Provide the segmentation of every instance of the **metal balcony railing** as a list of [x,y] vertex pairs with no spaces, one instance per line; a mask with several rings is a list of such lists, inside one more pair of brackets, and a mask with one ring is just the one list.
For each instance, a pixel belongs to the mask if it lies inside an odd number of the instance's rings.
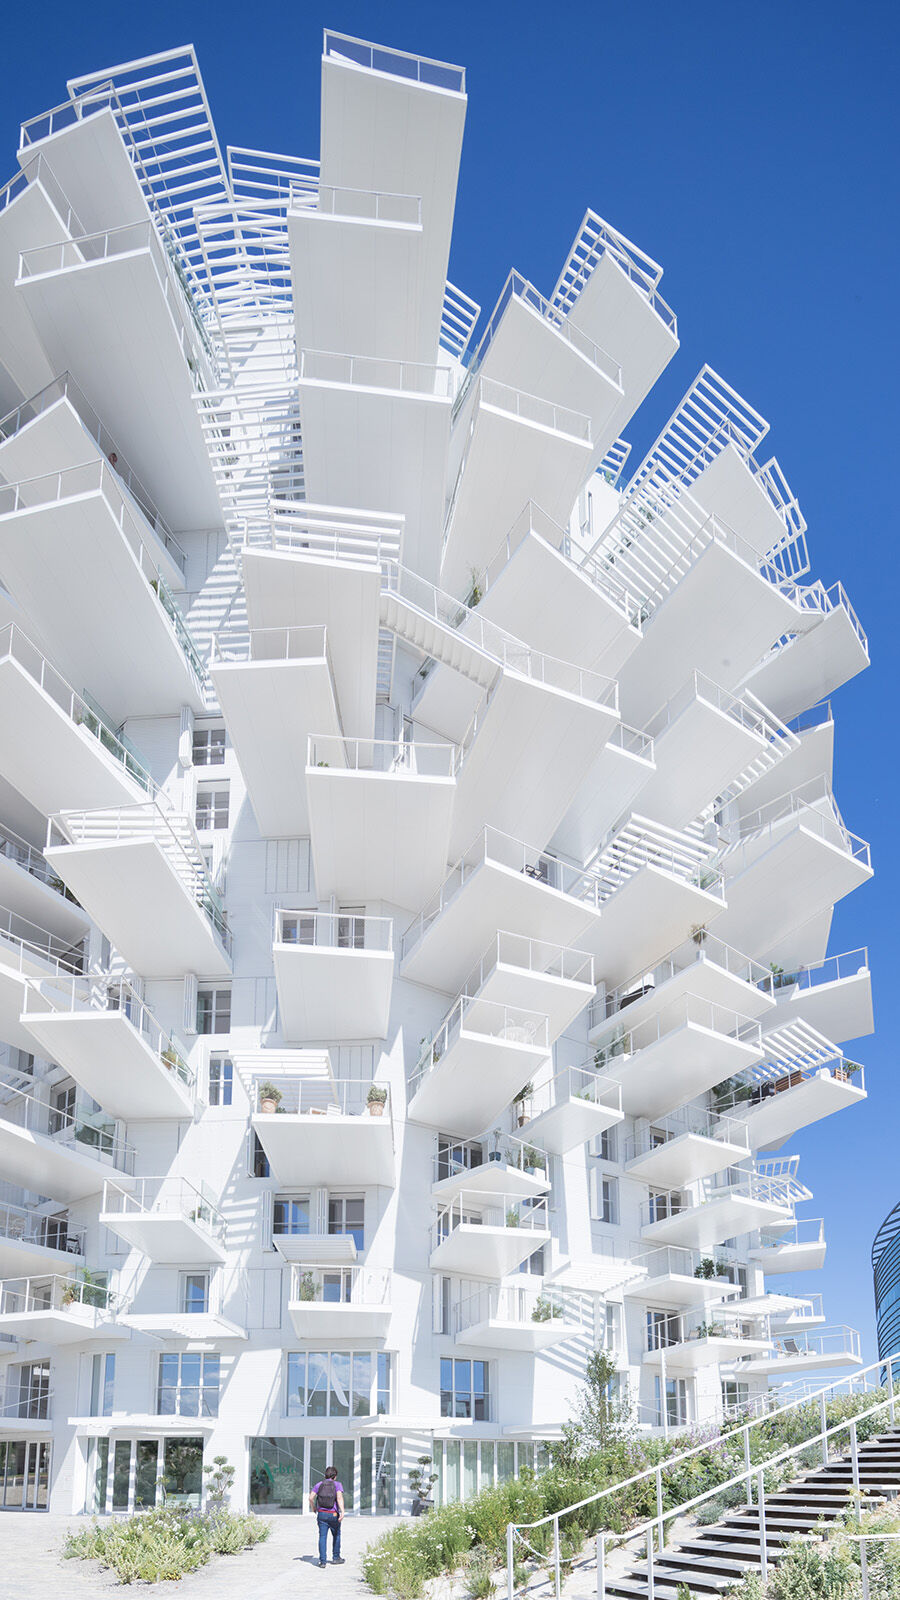
[[66,372],[0,420],[0,442],[15,436],[22,429],[61,400],[68,400],[85,430],[114,469],[116,475],[137,505],[146,521],[164,545],[183,574],[187,563],[185,553],[159,511],[155,503],[121,453],[116,443],[70,374]]
[[[247,1082],[253,1110],[262,1114],[280,1115],[323,1116],[391,1116],[391,1094],[386,1084],[369,1080],[333,1078],[330,1073],[286,1074],[273,1071],[271,1078],[262,1073],[252,1073]],[[264,1103],[275,1098],[265,1091],[276,1090],[275,1110],[270,1112]]]
[[386,47],[326,29],[324,35],[324,57],[367,68],[371,71],[462,94],[465,94],[465,68]]
[[89,1109],[94,1105],[79,1094],[74,1111],[62,1110],[39,1096],[48,1092],[45,1084],[24,1089],[9,1084],[4,1089],[5,1100],[0,1120],[16,1128],[22,1128],[62,1146],[76,1149],[124,1172],[133,1173],[135,1161],[135,1148],[119,1134],[117,1122],[101,1110]]
[[786,1246],[825,1245],[824,1218],[803,1218],[795,1220],[790,1226],[761,1230],[758,1251],[763,1257],[767,1251],[776,1252]]
[[334,767],[336,771],[370,773],[406,778],[456,778],[460,763],[460,747],[455,744],[418,741],[345,738],[340,735],[310,735],[308,745],[307,769]]
[[549,1212],[546,1200],[541,1197],[487,1193],[472,1189],[462,1191],[440,1210],[432,1229],[432,1250],[461,1226],[540,1232],[549,1232]]
[[105,721],[97,709],[76,693],[14,623],[0,629],[0,659],[9,658],[21,667],[71,721],[98,741],[140,787],[154,795],[157,791],[144,762],[127,739]]
[[440,346],[461,361],[470,342],[481,311],[481,306],[448,280],[445,287],[440,334]]
[[341,951],[364,951],[393,952],[393,919],[389,917],[371,916],[352,913],[331,913],[300,910],[280,906],[275,908],[274,943],[293,947],[326,948]]
[[763,806],[740,817],[737,824],[737,837],[733,845],[726,845],[729,861],[749,841],[768,836],[772,839],[783,823],[796,819],[804,828],[814,832],[827,842],[834,843],[853,859],[870,868],[871,864],[870,847],[866,841],[853,834],[846,827],[826,778],[813,778],[793,791],[774,798]]
[[693,1025],[719,1035],[725,1040],[732,1040],[763,1051],[761,1025],[757,1020],[710,1001],[686,993],[658,1015],[648,1018],[629,1030],[624,1022],[620,1022],[615,1033],[596,1046],[592,1061],[598,1071],[623,1058],[631,1058],[687,1025]]
[[590,1066],[569,1066],[559,1068],[549,1080],[531,1089],[521,1102],[525,1114],[526,1124],[554,1108],[577,1100],[622,1115],[622,1093],[621,1084],[605,1076]]
[[645,298],[665,325],[677,336],[677,324],[675,315],[657,291],[664,271],[653,259],[593,211],[588,209],[552,297],[552,304],[557,311],[566,315],[571,311],[603,256],[608,254]]
[[580,575],[591,582],[595,589],[638,631],[642,631],[642,606],[639,598],[610,580],[608,572],[602,565],[586,555],[573,541],[567,529],[558,524],[534,502],[528,502],[516,519],[495,554],[478,577],[478,584],[484,594],[488,593],[526,538],[533,534],[569,561]]
[[622,368],[619,362],[573,325],[563,313],[549,301],[519,272],[512,268],[502,289],[487,325],[474,352],[466,352],[470,378],[476,375],[497,332],[506,309],[512,300],[516,299],[550,325],[558,335],[617,388],[622,388]]
[[313,187],[308,176],[289,180],[288,206],[290,210],[314,211],[320,214],[339,218],[420,226],[422,218],[421,198],[413,195],[323,185],[320,181]]
[[647,866],[724,901],[724,880],[708,844],[698,841],[688,833],[669,828],[650,819],[633,815],[602,841],[588,868],[599,880],[602,900],[606,900],[636,873]]
[[289,662],[303,660],[326,660],[331,677],[331,668],[325,624],[313,624],[259,629],[242,629],[230,627],[213,635],[209,664],[243,664],[265,662]]
[[734,1251],[719,1244],[710,1254],[685,1247],[666,1245],[647,1250],[644,1242],[636,1242],[631,1247],[631,1259],[635,1266],[640,1268],[640,1276],[652,1279],[657,1277],[676,1276],[692,1278],[705,1282],[714,1282],[721,1287],[722,1296],[738,1293],[739,1286],[732,1275],[735,1260]]
[[799,1061],[793,1062],[765,1063],[758,1069],[751,1069],[734,1090],[724,1096],[716,1094],[716,1109],[724,1111],[733,1110],[738,1116],[784,1092],[821,1077],[827,1077],[836,1082],[851,1084],[865,1093],[865,1077],[862,1065],[838,1054],[830,1062],[807,1065]]
[[39,850],[3,824],[0,824],[0,856],[10,861],[51,888],[63,898],[75,905],[79,905],[72,893],[54,871]]
[[790,1326],[801,1325],[805,1321],[819,1321],[823,1315],[823,1297],[821,1293],[812,1293],[803,1297],[802,1301],[780,1311],[771,1312],[768,1319],[770,1328],[780,1327],[782,1332],[786,1331],[785,1326],[786,1321]]
[[590,1004],[588,1026],[593,1030],[616,1018],[631,1005],[648,993],[652,993],[677,975],[708,962],[755,988],[772,993],[775,980],[771,968],[741,953],[711,933],[698,929],[697,934],[666,955],[650,970],[643,970],[605,994],[598,994]]
[[489,1320],[514,1326],[549,1325],[559,1324],[569,1338],[579,1332],[593,1335],[594,1315],[592,1298],[586,1294],[549,1287],[540,1287],[486,1284],[458,1301],[451,1309],[449,1333],[455,1335]]
[[631,1139],[625,1142],[623,1156],[626,1165],[683,1136],[690,1135],[740,1147],[744,1155],[729,1157],[730,1161],[737,1162],[750,1156],[749,1138],[746,1125],[738,1119],[693,1107],[686,1107],[676,1113],[654,1120],[639,1128]]
[[685,1314],[669,1313],[664,1320],[647,1322],[644,1347],[647,1352],[670,1350],[688,1343],[707,1343],[720,1338],[739,1341],[752,1339],[758,1344],[760,1338],[753,1320],[741,1316],[739,1310],[726,1310],[722,1304]]
[[0,906],[0,945],[4,965],[23,973],[30,957],[38,955],[48,968],[59,973],[81,974],[85,969],[87,958],[87,935],[74,942],[53,934],[11,909]]
[[830,1359],[848,1355],[857,1360],[861,1360],[859,1332],[845,1325],[814,1332],[798,1330],[795,1334],[772,1334],[773,1349],[769,1359],[780,1364],[786,1359],[795,1358],[800,1359],[810,1356],[822,1358],[823,1366]]
[[67,1212],[58,1213],[52,1216],[37,1214],[34,1208],[4,1202],[0,1202],[0,1237],[24,1245],[33,1245],[50,1250],[56,1250],[69,1255],[83,1255],[85,1233],[70,1229]]
[[462,994],[433,1034],[424,1040],[418,1060],[408,1079],[408,1095],[411,1099],[428,1076],[462,1035],[470,1035],[531,1049],[550,1050],[548,1022],[546,1014],[512,1007]]
[[464,982],[462,992],[469,996],[476,996],[492,972],[503,965],[531,973],[536,977],[547,977],[566,982],[593,985],[595,957],[572,947],[565,947],[499,929],[490,946]]
[[811,990],[840,981],[845,981],[853,977],[869,974],[869,958],[867,946],[852,951],[838,953],[825,957],[820,961],[788,970],[774,968],[772,975],[773,989],[775,993],[794,990],[802,992]]
[[213,1201],[206,1185],[202,1182],[198,1185],[183,1177],[136,1177],[125,1187],[111,1180],[104,1181],[101,1211],[106,1215],[133,1218],[162,1215],[183,1218],[195,1223],[220,1244],[225,1242],[226,1228],[224,1216]]
[[0,1316],[51,1310],[67,1309],[71,1306],[102,1311],[111,1316],[127,1308],[127,1300],[103,1284],[94,1282],[89,1273],[81,1277],[54,1275],[7,1279],[0,1281]]
[[276,498],[271,501],[271,512],[262,524],[247,524],[243,530],[243,545],[248,548],[267,548],[280,553],[304,555],[313,558],[345,561],[351,564],[379,567],[386,561],[399,559],[401,531],[396,518],[349,510],[341,513],[331,508],[317,508]]
[[810,1191],[792,1176],[777,1176],[756,1172],[747,1172],[737,1181],[719,1183],[701,1179],[696,1196],[677,1190],[665,1191],[653,1196],[641,1205],[641,1224],[645,1227],[668,1218],[690,1214],[697,1214],[706,1206],[728,1198],[741,1198],[781,1207],[788,1213],[800,1201],[810,1198]]
[[376,1270],[365,1266],[347,1265],[309,1265],[299,1262],[292,1265],[289,1297],[292,1304],[324,1304],[336,1306],[350,1306],[385,1307],[389,1305],[392,1275],[390,1269]]
[[35,185],[43,190],[59,217],[66,234],[71,235],[84,233],[84,229],[76,212],[62,189],[43,153],[27,161],[13,177],[0,190],[0,214],[30,186]]
[[352,386],[446,400],[452,399],[455,380],[450,367],[392,359],[306,349],[300,353],[300,379],[328,385]]
[[547,1153],[527,1140],[504,1134],[497,1127],[481,1141],[458,1140],[435,1153],[432,1164],[433,1182],[437,1183],[472,1172],[477,1182],[477,1169],[490,1163],[512,1168],[541,1180],[546,1179],[549,1158]]
[[26,984],[24,1016],[37,1018],[49,1011],[54,1014],[121,1013],[143,1040],[164,1068],[178,1078],[190,1092],[194,1090],[195,1074],[187,1062],[185,1047],[158,1023],[151,1009],[127,980],[105,974],[92,974],[86,978],[57,979],[33,981]]

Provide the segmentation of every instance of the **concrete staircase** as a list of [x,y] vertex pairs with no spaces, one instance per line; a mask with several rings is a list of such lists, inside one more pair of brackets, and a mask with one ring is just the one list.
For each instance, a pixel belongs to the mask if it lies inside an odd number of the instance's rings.
[[[654,1600],[678,1600],[679,1585],[686,1585],[692,1597],[714,1596],[741,1582],[746,1575],[759,1572],[761,1563],[759,1514],[755,1504],[736,1508],[715,1525],[700,1528],[676,1545],[653,1558]],[[769,1563],[777,1563],[785,1544],[795,1536],[812,1535],[820,1523],[836,1522],[851,1505],[854,1482],[850,1456],[833,1460],[765,1498],[766,1553]],[[858,1452],[859,1483],[869,1499],[900,1494],[900,1427],[860,1445]],[[620,1577],[607,1577],[606,1594],[609,1600],[647,1600],[649,1593],[646,1559]]]

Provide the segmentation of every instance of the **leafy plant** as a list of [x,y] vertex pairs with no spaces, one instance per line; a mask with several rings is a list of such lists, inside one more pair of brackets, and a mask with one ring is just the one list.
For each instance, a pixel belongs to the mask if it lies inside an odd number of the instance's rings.
[[298,1299],[303,1302],[312,1302],[318,1300],[320,1292],[319,1286],[313,1272],[307,1271],[300,1276],[298,1287]]
[[[185,1506],[166,1504],[102,1526],[94,1522],[90,1527],[68,1535],[62,1552],[65,1559],[95,1560],[116,1573],[121,1583],[173,1581],[207,1564],[212,1554],[235,1554],[270,1537],[271,1524],[253,1515],[231,1513],[222,1506],[202,1514]],[[215,1460],[227,1464],[222,1456]]]
[[466,1591],[475,1600],[484,1600],[493,1593],[493,1574],[494,1564],[489,1554],[484,1547],[476,1547],[468,1556],[465,1563],[464,1576]]
[[204,1467],[203,1474],[206,1479],[205,1494],[207,1511],[211,1513],[220,1513],[227,1505],[235,1475],[235,1468],[230,1464],[225,1456],[220,1454],[214,1457],[212,1463]]
[[260,1105],[267,1100],[275,1101],[276,1107],[280,1104],[283,1097],[282,1092],[278,1087],[268,1080],[259,1086],[258,1095]]
[[366,1100],[367,1105],[377,1104],[384,1105],[387,1100],[387,1088],[382,1086],[371,1084],[368,1090]]
[[558,1302],[550,1300],[547,1296],[540,1294],[531,1313],[531,1320],[535,1322],[546,1322],[563,1316],[563,1311]]

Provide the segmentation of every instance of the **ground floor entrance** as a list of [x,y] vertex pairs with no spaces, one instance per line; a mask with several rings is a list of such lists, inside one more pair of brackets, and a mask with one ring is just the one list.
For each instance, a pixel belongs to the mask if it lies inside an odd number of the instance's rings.
[[143,1437],[92,1438],[88,1442],[88,1492],[86,1509],[95,1513],[128,1512],[151,1507],[163,1501],[200,1507],[202,1487],[203,1439],[199,1437]]
[[48,1493],[51,1447],[50,1442],[13,1440],[1,1440],[0,1445],[0,1508],[20,1510],[46,1510],[48,1506]]
[[250,1509],[307,1511],[309,1491],[321,1480],[328,1465],[335,1465],[343,1487],[345,1511],[369,1514],[394,1514],[396,1501],[396,1441],[392,1436],[374,1436],[333,1439],[293,1437],[257,1437],[250,1440]]

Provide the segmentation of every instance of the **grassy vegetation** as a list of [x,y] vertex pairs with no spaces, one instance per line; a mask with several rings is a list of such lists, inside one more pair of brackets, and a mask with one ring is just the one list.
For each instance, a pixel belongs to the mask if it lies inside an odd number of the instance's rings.
[[67,1559],[97,1560],[102,1566],[114,1570],[122,1583],[174,1580],[205,1565],[214,1554],[236,1554],[269,1537],[271,1525],[255,1516],[238,1514],[222,1509],[207,1514],[181,1507],[161,1506],[103,1526],[93,1522],[90,1527],[68,1536],[63,1553]]
[[[859,1532],[900,1534],[900,1509],[893,1504],[859,1517],[849,1516],[837,1528],[829,1529],[820,1541],[793,1541],[766,1584],[755,1574],[726,1593],[735,1600],[860,1600],[863,1594],[859,1545],[847,1537],[848,1533]],[[900,1541],[868,1545],[868,1569],[869,1591],[872,1600],[900,1600]]]

